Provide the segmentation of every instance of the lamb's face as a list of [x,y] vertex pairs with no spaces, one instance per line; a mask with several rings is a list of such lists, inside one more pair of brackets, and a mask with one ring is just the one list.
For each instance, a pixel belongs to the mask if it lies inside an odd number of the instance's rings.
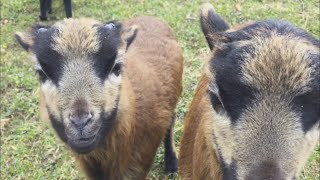
[[[212,123],[212,142],[221,166],[224,179],[231,180],[259,180],[266,179],[289,180],[298,178],[300,172],[319,139],[320,103],[319,97],[320,87],[320,60],[319,48],[320,42],[303,31],[286,22],[276,21],[263,21],[233,32],[220,32],[212,33],[206,36],[213,51],[213,56],[209,63],[208,74],[210,78],[208,96],[212,106],[209,118]],[[209,23],[218,23],[213,10],[203,20],[212,18],[210,22],[202,23],[203,29],[215,27]],[[214,28],[211,32],[215,32]]]
[[211,79],[209,95],[213,107],[212,120],[214,147],[219,150],[217,155],[224,168],[224,178],[229,179],[249,180],[258,179],[277,179],[281,180],[297,178],[310,153],[318,141],[319,135],[319,82],[320,69],[318,49],[297,39],[273,35],[265,39],[259,39],[236,43],[216,53],[214,58],[211,62],[211,70],[213,78]]
[[17,33],[17,39],[24,48],[32,53],[36,60],[35,67],[40,79],[42,92],[50,119],[54,128],[61,139],[69,145],[74,150],[82,153],[89,152],[95,148],[110,129],[116,119],[117,110],[119,99],[119,91],[121,83],[121,78],[122,56],[126,48],[125,43],[121,39],[121,28],[120,24],[113,22],[103,24],[93,20],[83,19],[69,19],[59,22],[50,27],[35,26],[31,33]]

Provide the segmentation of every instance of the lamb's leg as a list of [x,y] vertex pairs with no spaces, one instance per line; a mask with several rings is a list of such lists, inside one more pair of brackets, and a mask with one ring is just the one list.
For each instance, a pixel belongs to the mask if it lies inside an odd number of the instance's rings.
[[47,11],[50,15],[52,12],[52,0],[47,0],[46,7],[47,5]]
[[165,137],[164,142],[165,153],[164,157],[165,163],[165,173],[170,174],[174,177],[174,173],[178,172],[177,171],[178,166],[178,162],[175,149],[174,138],[174,130],[175,118],[175,114],[173,114],[170,127],[169,128]]
[[39,15],[40,20],[45,21],[43,20],[47,20],[47,5],[46,7],[47,3],[47,0],[40,0],[40,17]]
[[64,4],[65,8],[66,16],[68,18],[72,17],[72,4],[71,0],[64,0]]

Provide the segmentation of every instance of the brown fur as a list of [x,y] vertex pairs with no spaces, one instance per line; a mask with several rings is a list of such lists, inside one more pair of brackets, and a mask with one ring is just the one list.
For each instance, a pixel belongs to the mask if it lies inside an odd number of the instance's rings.
[[211,137],[211,125],[207,125],[206,116],[210,112],[210,108],[209,99],[207,98],[208,82],[208,77],[205,75],[203,75],[200,80],[193,99],[190,107],[189,112],[186,116],[184,122],[184,128],[185,130],[182,137],[180,153],[179,158],[179,173],[182,179],[187,180],[191,180],[220,179],[221,177],[219,164],[216,155],[213,153],[215,149],[212,149],[212,143],[208,137]]
[[[105,179],[145,179],[154,159],[157,149],[164,138],[170,126],[176,105],[182,90],[181,81],[182,77],[183,59],[181,50],[169,26],[157,18],[142,16],[123,22],[121,27],[125,31],[132,28],[137,29],[137,34],[129,49],[119,48],[118,58],[123,61],[123,70],[121,74],[121,87],[118,94],[120,98],[118,107],[117,118],[110,131],[101,141],[101,145],[89,153],[83,154],[72,151],[78,162],[89,179],[97,178],[97,171],[103,171]],[[60,95],[52,83],[43,83],[40,97],[40,110],[42,119],[48,119],[48,104],[53,117],[60,119],[59,106],[64,103],[67,108],[71,103],[71,109],[79,109],[76,103],[72,103],[67,100],[79,96],[83,96],[83,92],[89,92],[95,102],[89,102],[85,105],[94,109],[94,103],[103,104],[106,112],[114,108],[114,101],[119,90],[107,78],[104,90],[90,90],[90,85],[96,85],[91,80],[95,76],[91,69],[80,69],[78,74],[67,77],[69,69],[64,69],[67,78],[61,80],[64,86],[68,85]],[[68,59],[74,59],[68,62],[70,68],[83,67],[87,62],[87,54],[97,51],[99,45],[93,25],[99,22],[83,19],[77,20],[69,19],[55,24],[55,28],[62,32],[53,38],[55,43],[54,49]],[[28,52],[32,49],[33,43],[30,35],[21,37],[17,33],[17,39]],[[84,82],[79,85],[74,85],[73,80],[80,78]],[[111,97],[101,101],[101,93],[108,93],[103,97]],[[122,41],[127,38],[122,32]],[[77,36],[73,37],[76,32]],[[65,94],[69,94],[68,98]]]
[[[312,59],[319,56],[319,47],[317,43],[303,38],[303,36],[296,35],[294,30],[281,34],[270,28],[260,28],[246,36],[251,38],[238,40],[232,48],[241,50],[245,49],[244,53],[233,56],[227,51],[222,52],[226,45],[231,40],[221,35],[225,32],[218,32],[216,26],[222,21],[213,15],[214,11],[211,5],[202,6],[202,11],[212,11],[211,17],[207,17],[209,12],[201,12],[202,29],[209,44],[212,48],[212,53],[210,61],[206,63],[205,69],[197,88],[191,105],[184,122],[184,133],[181,140],[179,160],[179,174],[183,180],[207,180],[238,179],[242,180],[261,179],[290,179],[299,177],[302,168],[319,139],[319,120],[314,122],[310,129],[303,130],[306,123],[301,114],[304,110],[295,110],[295,98],[308,93],[312,94],[316,90],[319,67],[317,59]],[[249,103],[236,101],[236,106],[242,103],[247,106],[240,112],[239,119],[230,117],[219,94],[220,90],[238,93],[236,82],[241,82],[254,89],[249,92],[255,95]],[[229,57],[241,57],[239,60],[240,72],[237,79],[226,71],[222,71],[218,68],[233,67]],[[223,31],[230,33],[245,28],[254,22],[248,22]],[[234,86],[221,86],[216,79],[220,78],[222,84],[221,77],[225,78],[225,82]],[[308,107],[310,117],[317,116],[313,109]],[[312,101],[305,96],[306,105]],[[261,35],[266,33],[271,33],[266,37]],[[212,92],[215,98],[210,97]],[[246,98],[251,99],[242,92]],[[211,20],[221,21],[216,23]],[[214,62],[220,60],[220,64]],[[224,59],[226,64],[221,63]],[[311,65],[312,61],[316,65]],[[220,104],[216,104],[219,100]]]
[[[179,173],[183,180],[222,180],[222,175],[219,162],[217,157],[215,153],[214,144],[210,138],[213,138],[211,133],[213,130],[209,120],[205,120],[212,116],[212,109],[209,98],[207,94],[208,89],[209,77],[213,78],[210,73],[208,69],[204,69],[207,71],[201,77],[197,88],[188,112],[184,120],[184,131],[181,142],[180,147],[181,147],[179,157]],[[254,22],[247,22],[239,24],[233,26],[229,31],[234,31],[246,27]]]
[[140,28],[137,37],[124,57],[125,65],[120,96],[119,113],[117,123],[113,128],[109,136],[105,137],[106,148],[96,150],[87,155],[75,155],[89,178],[91,175],[89,169],[94,168],[93,161],[97,161],[101,163],[102,169],[115,179],[144,179],[153,161],[156,151],[170,124],[170,119],[182,89],[181,85],[182,63],[182,58],[181,51],[172,34],[172,32],[167,25],[156,19],[148,17],[139,17],[124,23],[124,26],[136,25]]

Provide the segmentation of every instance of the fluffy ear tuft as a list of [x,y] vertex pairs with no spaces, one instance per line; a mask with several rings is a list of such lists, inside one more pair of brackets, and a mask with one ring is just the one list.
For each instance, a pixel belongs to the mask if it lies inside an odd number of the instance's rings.
[[127,51],[129,47],[134,40],[137,35],[138,31],[138,27],[133,25],[134,26],[131,26],[127,29],[122,30],[121,34],[121,38],[124,44],[125,49],[126,47],[126,51]]
[[229,29],[229,25],[215,12],[213,7],[211,4],[207,3],[206,3],[202,5],[200,9],[200,22],[201,28],[208,43],[210,49],[212,50],[213,48],[220,39],[218,34],[219,32],[223,32]]
[[23,48],[24,49],[27,51],[29,51],[32,46],[33,46],[34,42],[33,38],[31,34],[26,32],[17,32],[16,34],[15,32],[15,37],[16,39]]

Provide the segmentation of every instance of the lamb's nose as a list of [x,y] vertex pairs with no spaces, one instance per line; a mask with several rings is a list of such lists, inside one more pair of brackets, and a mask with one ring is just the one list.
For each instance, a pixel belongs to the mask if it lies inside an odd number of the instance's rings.
[[69,118],[71,122],[76,128],[80,128],[81,129],[85,127],[90,122],[92,118],[92,114],[90,113],[82,113],[84,114],[77,115],[73,115],[71,114]]

